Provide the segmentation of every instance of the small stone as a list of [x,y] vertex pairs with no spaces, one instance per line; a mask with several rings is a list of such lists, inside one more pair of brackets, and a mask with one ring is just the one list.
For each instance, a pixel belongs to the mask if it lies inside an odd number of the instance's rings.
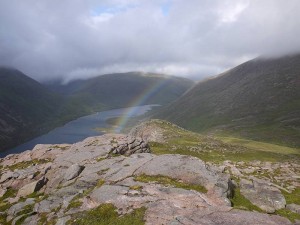
[[288,204],[286,207],[287,209],[293,212],[300,214],[300,205],[294,204]]

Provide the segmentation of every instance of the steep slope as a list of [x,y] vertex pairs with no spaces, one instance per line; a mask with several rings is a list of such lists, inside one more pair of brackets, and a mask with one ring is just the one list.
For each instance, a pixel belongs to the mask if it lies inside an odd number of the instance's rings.
[[6,68],[0,68],[0,147],[0,151],[17,144],[41,132],[41,129],[45,128],[47,123],[54,117],[56,116],[57,109],[60,103],[59,98],[33,79],[30,78],[18,70]]
[[234,68],[212,79],[199,83],[187,93],[171,105],[163,110],[155,117],[162,118],[192,129],[196,131],[205,131],[218,130],[224,132],[233,134],[258,140],[265,140],[300,147],[300,55],[295,55],[279,58],[267,59],[259,58],[249,61]]
[[163,105],[172,102],[180,96],[193,85],[193,81],[183,78],[149,73],[131,72],[129,73],[125,73],[109,74],[100,76],[86,80],[80,80],[74,81],[66,85],[61,85],[53,84],[49,86],[51,89],[68,96],[71,102],[80,102],[82,106],[91,109],[96,109],[100,107],[114,108],[119,107],[125,107],[132,104],[161,104]]

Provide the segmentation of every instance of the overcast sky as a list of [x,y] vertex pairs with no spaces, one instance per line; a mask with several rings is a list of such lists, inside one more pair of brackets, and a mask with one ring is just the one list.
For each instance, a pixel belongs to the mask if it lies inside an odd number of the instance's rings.
[[106,73],[132,71],[156,72],[196,78],[215,75],[242,62],[263,54],[272,55],[284,54],[300,51],[300,0],[124,0],[7,0],[0,0],[0,65],[12,66],[22,71],[33,78],[42,81],[61,78],[64,82],[77,78],[84,78]]

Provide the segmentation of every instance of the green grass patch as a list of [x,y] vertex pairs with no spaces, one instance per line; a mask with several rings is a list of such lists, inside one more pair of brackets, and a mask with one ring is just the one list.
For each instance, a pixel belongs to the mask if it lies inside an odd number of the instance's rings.
[[254,150],[261,151],[271,152],[275,153],[284,154],[298,154],[300,158],[300,149],[283,146],[278,145],[269,143],[256,141],[245,139],[233,137],[219,137],[220,139],[226,143],[233,144],[241,145],[249,148]]
[[134,190],[139,191],[143,189],[144,188],[140,185],[133,185],[135,186],[130,186],[129,188],[130,190]]
[[67,224],[80,225],[117,225],[115,224],[122,225],[141,225],[145,223],[144,219],[144,216],[146,208],[142,207],[143,208],[136,209],[131,213],[121,216],[119,216],[116,210],[116,207],[112,204],[103,204],[98,207],[91,210],[80,213],[79,213],[69,221],[68,222]]
[[219,137],[215,138],[210,136],[205,136],[197,133],[191,132],[165,121],[154,120],[149,122],[154,127],[158,127],[162,130],[165,141],[164,143],[150,142],[150,148],[154,154],[173,154],[190,155],[201,159],[202,160],[216,163],[220,163],[226,160],[230,160],[234,162],[243,161],[247,162],[259,159],[261,161],[279,162],[286,161],[300,161],[300,151],[299,149],[261,142],[231,137]]
[[10,198],[14,198],[16,196],[17,192],[18,191],[12,188],[10,186],[5,193],[0,199],[0,202],[3,202],[5,199]]
[[16,216],[18,216],[28,214],[32,212],[34,207],[34,204],[30,204],[32,205],[26,205],[21,211],[16,214]]
[[292,203],[300,205],[300,188],[296,188],[292,193],[289,193],[285,191],[281,191],[284,196],[286,200],[287,204],[292,204]]
[[232,204],[232,207],[236,209],[247,210],[251,211],[264,212],[260,208],[254,205],[246,198],[240,193],[240,189],[238,188],[237,187],[234,191],[233,198],[230,199]]
[[288,218],[291,222],[295,222],[295,220],[300,220],[300,214],[292,212],[292,211],[285,209],[279,209],[281,210],[276,210],[275,214],[276,212],[276,214],[281,216],[284,217]]
[[206,193],[207,191],[208,190],[204,187],[200,185],[192,184],[188,184],[181,182],[169,177],[165,176],[158,175],[154,176],[151,176],[143,174],[138,176],[137,176],[133,179],[136,181],[147,183],[152,182],[156,182],[160,184],[173,186],[177,188],[180,188],[188,190],[194,190],[199,192]]
[[80,199],[82,199],[83,195],[84,194],[79,194],[75,196],[70,202],[66,210],[67,211],[71,209],[72,208],[77,208],[81,207],[83,203]]
[[36,159],[29,161],[25,161],[14,164],[7,167],[9,169],[12,171],[16,170],[17,169],[24,169],[37,164],[42,164],[47,163],[51,161],[50,159]]
[[[0,213],[0,224],[3,225],[11,225],[11,222],[7,222],[7,214],[5,213]],[[0,208],[0,212],[4,212],[1,210]]]

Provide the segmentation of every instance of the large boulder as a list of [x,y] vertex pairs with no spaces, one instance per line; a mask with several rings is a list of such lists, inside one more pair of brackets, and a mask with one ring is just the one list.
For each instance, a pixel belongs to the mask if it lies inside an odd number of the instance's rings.
[[48,179],[44,177],[42,177],[42,178],[36,181],[30,183],[24,186],[20,189],[19,190],[17,195],[20,197],[23,197],[38,191],[47,183]]
[[257,179],[251,180],[241,179],[240,184],[240,188],[241,194],[247,198],[253,204],[257,206],[268,213],[273,213],[277,210],[280,209],[285,208],[286,202],[286,201],[284,197],[278,188],[272,186],[267,182],[263,180]]

